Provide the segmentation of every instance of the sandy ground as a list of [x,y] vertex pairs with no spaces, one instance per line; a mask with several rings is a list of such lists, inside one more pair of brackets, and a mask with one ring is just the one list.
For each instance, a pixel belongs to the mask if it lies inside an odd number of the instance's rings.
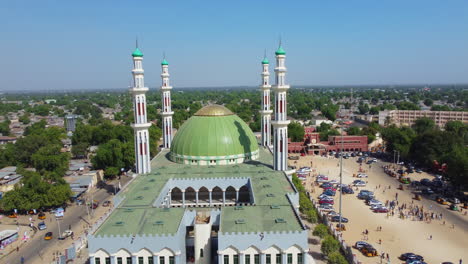
[[[371,243],[380,253],[389,254],[391,263],[403,263],[398,258],[402,253],[411,252],[422,255],[427,263],[431,264],[449,261],[458,264],[460,259],[468,262],[468,217],[462,213],[448,210],[448,206],[439,204],[434,201],[423,197],[422,201],[412,200],[413,193],[407,188],[403,191],[397,190],[399,183],[396,179],[385,174],[382,167],[385,163],[380,161],[373,164],[371,168],[367,165],[361,166],[369,176],[367,186],[358,188],[374,191],[377,199],[383,202],[396,199],[394,194],[398,193],[398,201],[400,206],[404,203],[415,206],[423,206],[425,211],[444,215],[442,220],[432,220],[431,223],[399,218],[397,213],[393,216],[388,216],[384,213],[373,213],[365,203],[357,198],[358,191],[353,194],[343,195],[342,211],[344,217],[348,218],[350,222],[346,225],[347,231],[343,232],[343,237],[348,244],[352,245],[357,241],[364,240],[363,231],[367,229],[369,233],[367,242]],[[338,159],[313,156],[300,157],[297,163],[290,161],[290,165],[300,166],[312,166],[314,170],[313,175],[318,173],[328,175],[330,180],[335,179],[339,181],[339,174]],[[344,159],[343,174],[343,183],[348,184],[357,179],[352,177],[353,173],[357,173],[359,166],[355,158]],[[311,195],[316,198],[323,190],[312,186],[313,177],[309,177],[305,183],[307,190],[315,192]],[[380,263],[380,258],[370,258],[363,256],[359,251],[352,249],[362,263]],[[416,180],[433,177],[426,173],[413,173],[409,176]],[[338,212],[338,193],[335,199],[334,210]],[[382,226],[382,231],[377,231],[378,226]]]

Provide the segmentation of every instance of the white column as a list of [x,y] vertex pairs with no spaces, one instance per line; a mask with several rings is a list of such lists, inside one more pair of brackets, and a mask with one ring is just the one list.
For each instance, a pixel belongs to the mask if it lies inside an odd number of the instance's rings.
[[286,98],[287,91],[290,87],[285,84],[285,76],[286,72],[285,61],[285,53],[280,44],[280,46],[276,52],[275,84],[273,87],[275,94],[275,119],[272,123],[274,131],[274,138],[273,142],[274,148],[273,152],[274,156],[274,170],[283,171],[287,170],[288,141],[287,127],[289,123],[287,119],[287,96]]
[[162,82],[161,86],[162,96],[162,109],[161,114],[163,118],[162,123],[163,121],[163,147],[168,149],[171,147],[172,137],[173,139],[172,132],[172,118],[173,112],[171,108],[171,92],[172,86],[170,86],[169,73],[168,68],[169,64],[164,58],[161,64],[162,70],[161,76]]
[[110,260],[111,264],[116,264],[116,256],[114,255],[110,257]]
[[239,197],[239,189],[236,189],[236,199],[235,203],[238,203]]
[[137,256],[136,255],[132,255],[132,264],[138,264],[137,261]]
[[195,190],[196,198],[196,206],[198,206],[199,202],[199,195],[198,197],[199,193],[199,190]]
[[160,263],[159,260],[159,256],[158,255],[154,255],[153,258],[153,263],[155,264],[159,264]]
[[287,264],[287,253],[285,252],[280,253],[282,254],[282,263],[280,264]]
[[181,190],[182,194],[182,204],[184,208],[185,206],[185,190]]
[[225,206],[225,194],[226,190],[224,190],[222,191],[223,197],[223,206]]
[[269,75],[270,77],[269,68],[269,63],[265,55],[264,61],[263,59],[262,64],[262,69],[263,69],[261,74],[262,78],[262,83],[260,84],[260,88],[262,92],[262,103],[260,112],[261,116],[261,145],[268,148],[271,144],[271,113],[273,112],[270,108],[270,90],[271,86],[269,82]]
[[152,125],[147,122],[146,99],[145,93],[149,90],[144,85],[144,71],[142,65],[143,55],[138,48],[135,51],[132,55],[133,59],[133,68],[132,72],[133,80],[133,87],[129,90],[133,97],[134,123],[132,126],[134,130],[135,142],[135,156],[136,172],[139,174],[149,173],[151,169],[150,166],[149,137],[148,128]]
[[308,264],[308,250],[304,251],[302,253],[302,263],[304,264]]
[[245,253],[241,252],[239,254],[239,264],[245,264]]
[[209,190],[209,204],[211,208],[212,205],[212,190]]
[[90,256],[89,261],[90,259],[90,264],[95,264],[95,257],[94,256]]
[[218,263],[220,264],[224,264],[224,260],[223,255],[222,253],[218,252]]

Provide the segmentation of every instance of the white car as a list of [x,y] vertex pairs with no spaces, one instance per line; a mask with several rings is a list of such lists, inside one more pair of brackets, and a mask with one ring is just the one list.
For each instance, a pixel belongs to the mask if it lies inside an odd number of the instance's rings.
[[365,182],[361,180],[355,180],[353,183],[354,186],[361,187],[366,186],[366,182]]
[[319,182],[328,182],[328,180],[324,178],[319,177],[319,179],[318,177],[316,181]]
[[330,198],[332,198],[327,195],[322,193],[322,194],[318,196],[319,199]]
[[311,168],[309,167],[303,167],[298,170],[306,172],[311,172]]
[[337,184],[339,182],[337,180],[333,179],[334,180],[330,180],[329,183],[333,184]]
[[360,173],[356,176],[359,178],[368,178],[368,175],[364,173]]
[[318,208],[319,210],[324,211],[333,211],[333,206],[330,204],[321,204]]
[[388,210],[385,206],[381,205],[374,205],[369,208],[373,211],[377,209],[387,209]]
[[373,205],[377,205],[381,206],[383,205],[382,202],[379,201],[375,199],[371,199],[370,201],[369,199],[368,205],[373,206]]

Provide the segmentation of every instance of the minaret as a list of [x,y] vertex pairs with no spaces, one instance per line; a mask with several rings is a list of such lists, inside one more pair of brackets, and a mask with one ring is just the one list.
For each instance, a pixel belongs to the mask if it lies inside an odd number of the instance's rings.
[[267,147],[271,146],[271,114],[274,112],[270,108],[270,90],[271,86],[269,82],[269,75],[270,77],[269,68],[269,62],[265,54],[264,58],[262,62],[262,66],[263,70],[261,74],[262,78],[262,84],[259,86],[263,94],[262,99],[262,103],[260,112],[261,116],[261,142],[262,146]]
[[283,171],[287,170],[288,141],[288,126],[289,122],[287,119],[287,91],[291,86],[284,84],[286,83],[285,76],[286,72],[285,61],[286,53],[283,49],[280,42],[279,49],[275,52],[276,56],[275,79],[275,85],[272,87],[275,93],[275,120],[271,122],[274,130],[273,154],[274,152],[274,170]]
[[133,87],[129,89],[133,96],[134,118],[134,123],[132,126],[134,130],[135,142],[135,151],[136,173],[141,174],[149,173],[151,169],[150,164],[149,137],[148,128],[152,125],[147,122],[146,99],[145,93],[149,90],[144,85],[144,71],[142,65],[143,55],[139,49],[137,44],[136,50],[132,53],[133,61],[133,68],[132,72],[133,78]]
[[172,87],[169,82],[169,76],[168,67],[169,65],[165,58],[161,61],[162,73],[161,72],[162,83],[161,89],[162,95],[162,111],[161,113],[163,120],[162,119],[163,125],[163,147],[169,149],[171,146],[171,142],[173,137],[172,134],[172,118],[173,112],[171,108],[171,92]]

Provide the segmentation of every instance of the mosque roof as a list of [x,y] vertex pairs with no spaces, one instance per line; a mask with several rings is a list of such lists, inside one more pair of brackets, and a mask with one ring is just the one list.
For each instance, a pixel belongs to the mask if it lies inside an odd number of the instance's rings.
[[286,53],[284,49],[283,49],[281,45],[280,45],[278,49],[276,50],[275,54],[278,55],[285,55]]
[[165,58],[164,58],[162,62],[161,61],[161,65],[169,65],[169,64]]
[[262,64],[269,64],[269,59],[268,61],[267,57],[264,57],[263,62],[262,60]]
[[171,149],[172,153],[180,156],[201,157],[222,157],[249,154],[258,150],[258,146],[256,138],[252,131],[246,123],[236,115],[223,106],[217,105],[209,105],[199,110],[181,126],[173,139]]
[[136,48],[134,52],[132,54],[133,57],[143,57],[143,53],[138,49],[140,48]]
[[[221,207],[220,224],[220,232],[258,232],[281,231],[302,231],[303,228],[286,194],[294,194],[295,190],[291,183],[283,172],[273,170],[271,166],[273,158],[270,151],[260,146],[259,151],[259,160],[240,164],[219,166],[194,166],[175,163],[168,159],[169,150],[163,150],[151,162],[151,173],[144,175],[140,175],[127,187],[120,192],[115,199],[124,199],[109,217],[98,229],[94,236],[125,235],[152,235],[175,234],[179,228],[186,210],[199,210],[199,207],[180,208],[182,207],[162,208],[154,207],[153,203],[160,195],[166,183],[171,179],[208,179],[214,182],[224,181],[233,177],[246,177],[250,179],[252,193],[256,204],[244,206],[239,210],[234,206]],[[244,224],[235,223],[242,218]],[[277,219],[283,219],[279,223]]]

